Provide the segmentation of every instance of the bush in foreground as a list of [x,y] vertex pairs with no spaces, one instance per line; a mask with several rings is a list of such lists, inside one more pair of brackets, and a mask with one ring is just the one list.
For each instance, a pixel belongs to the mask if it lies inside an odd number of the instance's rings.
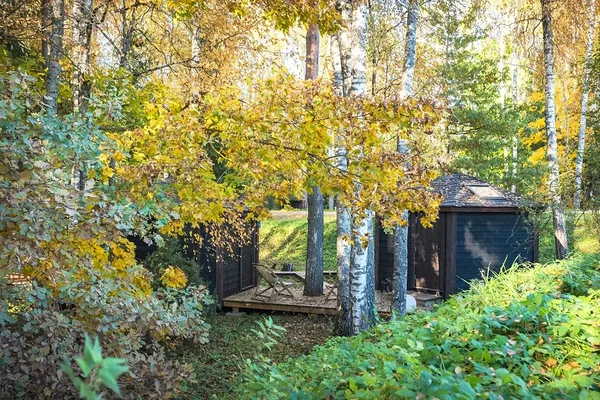
[[588,258],[519,270],[509,269],[498,276],[476,285],[469,291],[445,303],[433,312],[419,312],[398,321],[382,324],[370,331],[354,338],[335,338],[315,348],[311,354],[274,365],[268,362],[248,363],[244,382],[237,391],[244,398],[287,398],[304,399],[327,398],[433,398],[446,399],[501,398],[548,399],[561,398],[598,399],[600,386],[600,321],[598,317],[600,301],[600,264],[598,259]]

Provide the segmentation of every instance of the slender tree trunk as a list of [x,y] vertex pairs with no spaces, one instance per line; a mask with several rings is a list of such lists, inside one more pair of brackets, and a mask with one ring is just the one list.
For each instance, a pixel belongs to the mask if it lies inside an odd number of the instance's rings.
[[49,50],[49,41],[51,29],[52,21],[52,17],[50,4],[50,0],[41,0],[41,49],[42,55],[44,62],[44,68],[48,68]]
[[200,98],[199,79],[199,75],[201,62],[202,40],[202,32],[195,18],[191,18],[191,56],[192,60],[191,65],[192,66],[191,75],[193,80],[192,84],[191,99],[191,103],[198,103]]
[[[515,39],[514,48],[512,54],[513,63],[512,82],[512,91],[513,109],[516,115],[517,111],[518,97],[518,54],[516,45],[517,44]],[[518,168],[517,170],[518,162],[518,142],[519,144],[518,129],[513,133],[512,142],[512,161],[511,184],[511,192],[514,193],[516,192],[516,187]]]
[[[93,0],[73,0],[73,52],[72,57],[74,65],[72,89],[73,87],[73,112],[77,114],[86,114],[88,111],[88,107],[91,90],[91,83],[89,79],[91,51],[91,39],[93,27]],[[79,165],[74,169],[73,182],[82,193],[85,189],[87,170],[84,161],[80,160]]]
[[48,54],[47,63],[47,72],[45,81],[46,97],[45,103],[47,112],[55,116],[58,109],[58,101],[59,79],[62,69],[60,62],[62,58],[63,50],[64,20],[65,20],[64,11],[64,0],[49,0],[47,4],[47,15],[51,21],[44,21],[44,26],[49,26]]
[[[392,310],[399,316],[406,314],[406,303],[408,272],[408,224],[405,226],[398,225],[395,227],[394,240],[394,257]],[[416,62],[416,48],[419,5],[418,0],[410,0],[408,4],[407,17],[407,28],[405,42],[405,54],[402,77],[401,98],[406,99],[413,95],[413,88],[414,74]],[[406,156],[409,150],[404,140],[398,140],[398,151],[401,155]],[[407,222],[409,217],[408,211],[404,211],[402,217]]]
[[[351,226],[352,226],[350,210],[342,204],[338,204],[336,211],[336,231],[337,273],[338,279],[337,302],[338,309],[337,332],[339,336],[348,336],[352,335],[351,314],[350,287],[351,234],[352,234]],[[341,97],[344,91],[342,65],[340,52],[342,45],[337,35],[333,37],[333,82],[336,93]],[[338,168],[343,171],[348,169],[347,151],[338,141],[335,151],[337,156]]]
[[542,10],[542,17],[544,48],[545,82],[545,113],[547,144],[547,154],[549,169],[549,195],[552,206],[554,232],[556,248],[556,257],[563,260],[568,254],[568,242],[566,232],[565,220],[561,202],[560,187],[560,177],[558,159],[558,152],[556,130],[555,89],[554,59],[553,48],[552,20],[551,11],[552,0],[541,0]]
[[[563,89],[563,103],[565,123],[564,122],[565,138],[565,154],[564,158],[565,166],[565,170],[568,170],[570,148],[569,125],[569,111],[567,89],[566,78],[562,77],[561,81]],[[569,67],[566,64],[565,67]]]
[[413,86],[416,61],[416,52],[417,30],[419,14],[419,4],[418,0],[409,0],[407,14],[407,29],[405,41],[405,55],[402,73],[401,90],[400,95],[401,99],[407,99],[413,95]]
[[[323,294],[323,273],[324,219],[324,201],[321,189],[318,185],[313,185],[307,196],[308,222],[307,249],[306,274],[304,289],[304,294],[308,296],[318,296]],[[306,36],[306,63],[305,80],[314,80],[318,78],[319,66],[319,29],[318,25],[314,24],[309,26]]]
[[133,34],[133,29],[135,25],[135,9],[134,7],[132,13],[130,20],[128,19],[127,12],[127,5],[126,0],[121,0],[120,15],[121,13],[121,34],[122,38],[121,43],[121,48],[119,60],[119,66],[122,68],[127,68],[128,64],[128,57],[132,46]]
[[342,47],[338,35],[334,35],[332,38],[332,48],[333,70],[333,84],[335,92],[340,96],[344,96],[344,83],[340,51]]
[[87,112],[90,93],[91,88],[89,78],[90,68],[91,38],[93,26],[92,14],[93,12],[93,0],[73,0],[73,60],[74,64],[73,81],[73,109],[75,113],[80,113],[84,114]]
[[583,163],[585,147],[586,128],[588,104],[589,81],[589,77],[592,49],[593,51],[593,39],[595,27],[595,0],[588,0],[588,16],[589,20],[585,62],[584,70],[582,94],[580,122],[579,129],[577,153],[575,172],[575,181],[574,208],[579,209],[581,205],[581,193],[582,179]]

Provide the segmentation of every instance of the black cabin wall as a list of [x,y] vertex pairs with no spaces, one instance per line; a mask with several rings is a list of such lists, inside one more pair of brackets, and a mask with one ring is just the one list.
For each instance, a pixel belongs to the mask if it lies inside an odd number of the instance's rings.
[[498,272],[503,265],[510,266],[516,261],[535,261],[534,252],[534,238],[523,215],[516,213],[457,213],[456,238],[456,291],[468,289],[470,280],[480,278],[482,273],[489,271]]
[[[418,220],[418,216],[411,213],[409,221],[409,246],[408,289],[432,292],[438,292],[446,298],[450,295],[469,287],[468,280],[481,278],[481,271],[491,270],[497,272],[503,264],[510,266],[516,261],[537,261],[537,237],[528,225],[525,216],[516,210],[499,210],[483,209],[479,212],[472,209],[467,212],[457,212],[461,209],[454,208],[442,210],[433,228],[423,228]],[[393,274],[393,234],[385,232],[379,220],[376,226],[377,253],[376,264],[376,283],[379,290],[390,290]]]

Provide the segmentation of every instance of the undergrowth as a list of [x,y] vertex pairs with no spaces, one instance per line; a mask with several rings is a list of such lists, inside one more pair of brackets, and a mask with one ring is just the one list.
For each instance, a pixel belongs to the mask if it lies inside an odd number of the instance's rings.
[[335,338],[315,348],[311,354],[276,364],[264,361],[248,364],[243,384],[237,388],[241,398],[291,398],[295,399],[392,398],[485,399],[600,399],[600,317],[600,262],[596,256],[569,261],[503,271],[497,276],[472,285],[472,289],[451,299],[432,312],[421,311],[397,321],[379,325],[372,330],[352,338]]

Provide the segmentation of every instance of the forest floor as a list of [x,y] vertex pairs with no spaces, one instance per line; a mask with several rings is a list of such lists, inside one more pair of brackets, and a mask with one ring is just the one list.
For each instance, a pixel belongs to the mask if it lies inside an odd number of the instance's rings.
[[299,314],[270,314],[274,323],[287,329],[270,350],[264,347],[264,343],[253,330],[258,329],[258,322],[270,317],[264,313],[250,313],[245,315],[233,316],[218,314],[208,320],[211,325],[209,343],[188,348],[176,354],[178,361],[189,363],[193,366],[196,374],[196,382],[189,383],[187,392],[181,395],[181,399],[233,399],[235,387],[248,359],[252,360],[261,355],[269,358],[276,362],[280,362],[292,357],[309,353],[315,345],[324,343],[332,334],[334,327],[334,320],[328,316]]

